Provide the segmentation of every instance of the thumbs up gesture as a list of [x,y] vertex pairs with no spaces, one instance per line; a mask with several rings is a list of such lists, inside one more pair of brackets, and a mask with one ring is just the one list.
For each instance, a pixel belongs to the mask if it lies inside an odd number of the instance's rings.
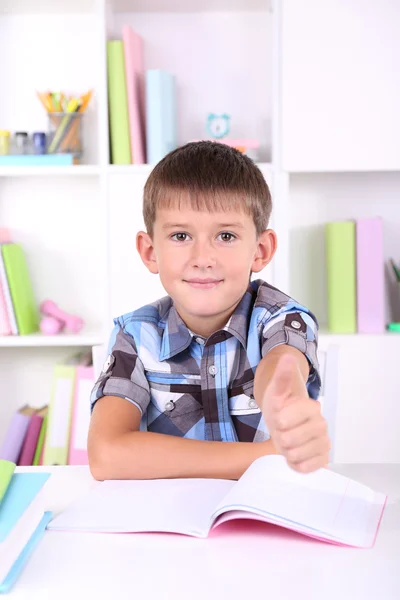
[[288,463],[294,470],[305,473],[310,472],[327,465],[329,461],[330,442],[329,441],[326,422],[321,413],[320,406],[318,402],[309,398],[304,380],[295,356],[288,354],[283,354],[279,360],[262,399],[262,411],[275,447],[280,454],[284,455]]

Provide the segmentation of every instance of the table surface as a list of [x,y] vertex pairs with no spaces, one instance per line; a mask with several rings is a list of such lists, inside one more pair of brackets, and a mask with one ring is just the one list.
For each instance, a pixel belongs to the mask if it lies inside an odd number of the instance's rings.
[[[400,600],[400,464],[355,465],[334,465],[332,469],[384,493],[389,497],[375,545],[372,549],[355,549],[336,546],[316,541],[283,529],[256,522],[245,522],[233,527],[228,523],[206,540],[170,534],[99,534],[46,531],[43,539],[31,557],[9,597],[16,600],[25,599],[96,598],[111,597],[119,600],[157,598],[169,600],[246,599],[252,598],[326,600]],[[50,471],[52,475],[44,489],[46,506],[55,515],[65,509],[71,501],[83,494],[94,484],[87,467],[18,467],[17,471]]]

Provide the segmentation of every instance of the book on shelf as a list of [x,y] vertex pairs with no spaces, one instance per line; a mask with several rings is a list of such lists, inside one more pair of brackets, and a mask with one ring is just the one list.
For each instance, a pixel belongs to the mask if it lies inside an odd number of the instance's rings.
[[290,468],[283,456],[263,456],[254,462],[237,482],[217,479],[184,479],[108,481],[96,483],[87,494],[71,504],[49,524],[49,529],[61,531],[138,533],[143,532],[177,533],[204,539],[225,522],[247,519],[260,521],[291,530],[308,537],[335,544],[359,547],[371,547],[374,543],[386,502],[386,496],[358,482],[324,468],[309,474],[300,474]]
[[147,159],[150,164],[156,164],[168,153],[177,147],[176,118],[176,102],[175,79],[173,75],[165,71],[158,69],[146,70],[146,135]]
[[34,458],[38,445],[39,438],[43,425],[44,418],[47,413],[47,406],[46,406],[36,410],[35,411],[30,418],[30,420],[22,446],[19,458],[18,459],[18,466],[29,466],[33,465]]
[[50,475],[49,473],[15,473],[15,462],[0,460],[0,593],[9,592],[22,570],[32,552],[39,542],[53,514],[44,510],[43,488]]
[[357,218],[353,220],[327,223],[325,227],[327,289],[328,301],[328,326],[331,333],[345,334],[350,333],[382,333],[385,329],[385,297],[384,276],[383,221],[379,216],[371,218]]
[[137,164],[142,164],[146,162],[145,143],[145,85],[144,76],[143,43],[142,38],[128,25],[122,26],[122,34],[124,53],[125,74],[127,94],[129,125],[131,156],[132,163]]
[[52,390],[50,399],[46,434],[44,444],[43,465],[67,465],[71,456],[71,464],[87,464],[87,436],[90,418],[90,391],[94,384],[93,375],[93,369],[91,365],[91,353],[78,353],[68,359],[65,363],[55,365],[53,372]]
[[127,91],[123,42],[120,40],[107,41],[107,70],[108,90],[109,112],[109,126],[111,159],[111,163],[121,165],[132,163],[129,129],[129,120]]
[[7,460],[17,464],[19,459],[29,425],[32,417],[35,413],[35,409],[27,405],[25,405],[17,410],[13,415],[0,449],[0,459]]
[[326,255],[327,294],[328,302],[328,323],[329,331],[333,333],[355,333],[357,329],[356,320],[356,259],[355,236],[355,221],[344,221],[326,223],[325,230]]
[[357,296],[357,328],[359,333],[383,333],[385,329],[385,304],[384,273],[383,220],[379,217],[356,219],[356,260]]
[[11,333],[18,333],[21,335],[25,335],[39,331],[39,310],[35,298],[27,263],[23,249],[21,245],[16,243],[1,244],[1,251],[2,259],[0,262],[0,281],[6,302],[7,312],[10,324]]

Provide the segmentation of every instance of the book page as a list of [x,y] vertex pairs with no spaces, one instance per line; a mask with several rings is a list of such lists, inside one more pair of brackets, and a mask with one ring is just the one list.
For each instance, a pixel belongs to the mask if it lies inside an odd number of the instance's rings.
[[223,500],[213,515],[214,519],[226,512],[235,510],[252,512],[262,516],[266,521],[287,527],[300,532],[351,545],[360,546],[372,545],[385,503],[386,497],[355,481],[326,469],[322,469],[310,474],[300,474],[291,469],[282,456],[265,456],[255,461]]
[[48,529],[100,532],[170,532],[202,537],[207,537],[211,523],[211,516],[216,507],[235,484],[233,481],[206,479],[169,479],[159,480],[139,481],[135,480],[127,481],[117,480],[98,483],[88,494],[73,504],[49,524]]

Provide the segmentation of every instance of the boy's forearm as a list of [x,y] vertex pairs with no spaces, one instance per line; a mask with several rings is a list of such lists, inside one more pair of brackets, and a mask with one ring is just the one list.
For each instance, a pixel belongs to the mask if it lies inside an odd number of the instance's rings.
[[309,366],[306,357],[298,350],[290,346],[282,344],[272,349],[260,362],[256,370],[254,384],[254,396],[260,408],[262,408],[262,400],[269,383],[272,379],[276,367],[282,355],[286,353],[290,353],[296,357],[299,366],[298,389],[293,391],[294,395],[304,396],[305,387],[309,374]]
[[272,440],[254,443],[236,442],[216,442],[192,440],[156,433],[135,431],[125,433],[103,445],[102,450],[92,453],[90,464],[92,475],[98,480],[113,479],[147,479],[170,478],[208,478],[237,479],[241,476],[254,460],[263,455],[276,454]]

